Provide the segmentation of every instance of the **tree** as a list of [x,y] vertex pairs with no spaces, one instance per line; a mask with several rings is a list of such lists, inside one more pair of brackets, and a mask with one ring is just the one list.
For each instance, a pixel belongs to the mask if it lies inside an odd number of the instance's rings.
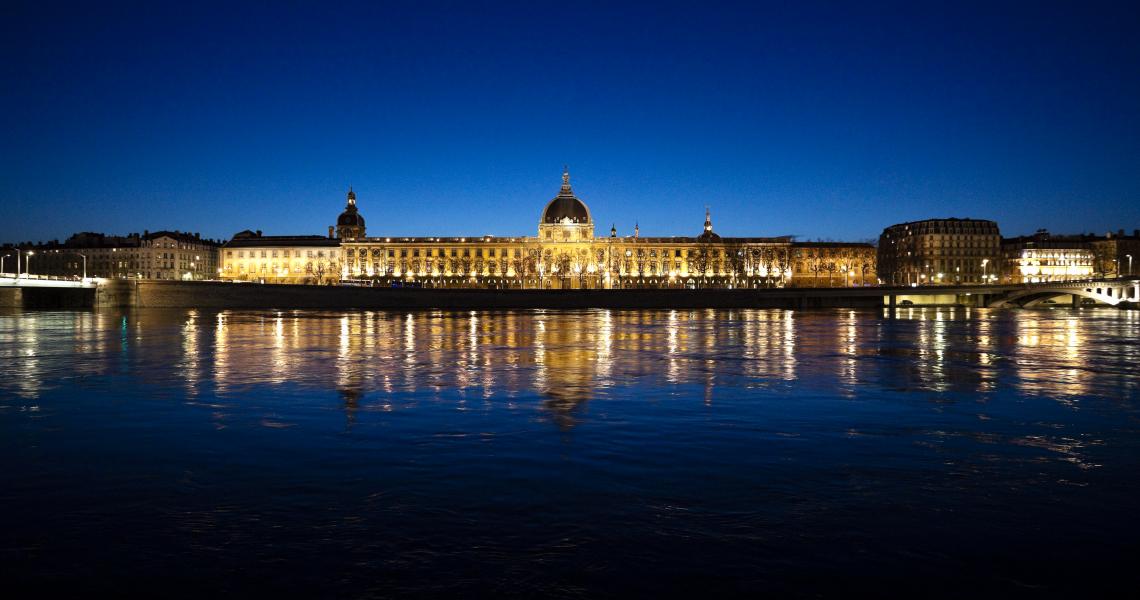
[[868,273],[877,272],[876,263],[877,258],[875,253],[871,253],[867,256],[865,256],[860,264],[860,269],[861,273],[860,278],[860,285],[866,285],[866,277]]
[[743,247],[733,245],[725,248],[726,254],[725,258],[726,262],[726,267],[729,273],[734,280],[744,272],[744,267],[746,262],[745,251]]
[[700,287],[704,279],[707,278],[707,272],[712,262],[712,253],[711,249],[707,243],[701,243],[695,251],[691,249],[689,258],[690,274],[694,274],[698,276],[697,283]]
[[823,270],[828,273],[828,287],[832,287],[832,281],[833,275],[838,271],[838,265],[834,257],[827,257],[823,262]]
[[818,281],[821,275],[820,274],[825,270],[823,257],[820,254],[818,250],[811,250],[807,258],[807,264],[809,272],[813,273],[814,285],[818,285]]

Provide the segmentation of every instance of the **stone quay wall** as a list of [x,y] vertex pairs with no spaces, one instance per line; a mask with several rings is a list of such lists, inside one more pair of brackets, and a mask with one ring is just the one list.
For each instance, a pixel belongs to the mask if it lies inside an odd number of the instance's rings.
[[217,282],[190,282],[147,280],[111,280],[99,286],[95,298],[95,307],[186,308],[348,309],[412,310],[417,309],[514,309],[537,308],[562,309],[593,308],[778,308],[881,307],[883,302],[880,293],[844,293],[842,289],[817,290],[801,289],[734,290],[517,290],[378,288],[339,286],[285,285]]

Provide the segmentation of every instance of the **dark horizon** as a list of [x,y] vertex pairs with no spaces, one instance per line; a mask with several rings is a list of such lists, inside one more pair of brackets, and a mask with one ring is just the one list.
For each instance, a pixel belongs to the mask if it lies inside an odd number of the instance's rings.
[[270,12],[248,6],[170,7],[123,4],[65,9],[18,2],[4,9],[3,63],[4,161],[0,161],[0,242],[63,240],[80,230],[120,234],[170,228],[223,240],[246,228],[271,234],[324,234],[353,186],[370,235],[532,235],[543,205],[557,193],[562,166],[568,163],[576,193],[589,205],[600,231],[615,222],[620,236],[630,234],[636,221],[644,236],[697,235],[709,204],[716,230],[724,236],[779,236],[856,241],[876,238],[887,224],[939,217],[995,219],[1008,237],[1044,228],[1061,235],[1140,228],[1140,61],[1135,7],[1122,4],[996,6],[986,3],[933,7],[908,4],[712,7],[675,3],[616,7],[605,4],[469,6],[445,3],[294,7]]

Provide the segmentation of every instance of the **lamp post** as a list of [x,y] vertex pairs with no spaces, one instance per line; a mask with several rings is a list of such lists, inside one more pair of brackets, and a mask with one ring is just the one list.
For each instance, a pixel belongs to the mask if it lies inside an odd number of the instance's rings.
[[1126,255],[1126,256],[1128,260],[1128,276],[1132,276],[1132,262],[1133,256],[1130,254]]
[[75,254],[79,255],[82,259],[82,268],[83,272],[82,279],[85,282],[87,278],[86,269],[86,262],[87,258],[85,254],[77,252]]
[[26,258],[24,266],[25,270],[25,274],[30,278],[30,258],[34,255],[34,251],[27,251]]
[[986,268],[989,261],[989,259],[983,259],[981,263],[981,265],[983,269],[983,284],[985,284],[987,280],[986,272]]

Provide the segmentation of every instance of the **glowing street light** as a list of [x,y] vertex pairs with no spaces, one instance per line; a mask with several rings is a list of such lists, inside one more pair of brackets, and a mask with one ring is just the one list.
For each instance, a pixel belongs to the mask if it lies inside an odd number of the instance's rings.
[[1126,255],[1126,256],[1128,260],[1128,275],[1131,276],[1132,274],[1132,262],[1133,256],[1130,254]]
[[987,279],[986,272],[986,268],[989,261],[989,259],[984,259],[981,261],[981,265],[983,268],[983,284],[985,283]]

